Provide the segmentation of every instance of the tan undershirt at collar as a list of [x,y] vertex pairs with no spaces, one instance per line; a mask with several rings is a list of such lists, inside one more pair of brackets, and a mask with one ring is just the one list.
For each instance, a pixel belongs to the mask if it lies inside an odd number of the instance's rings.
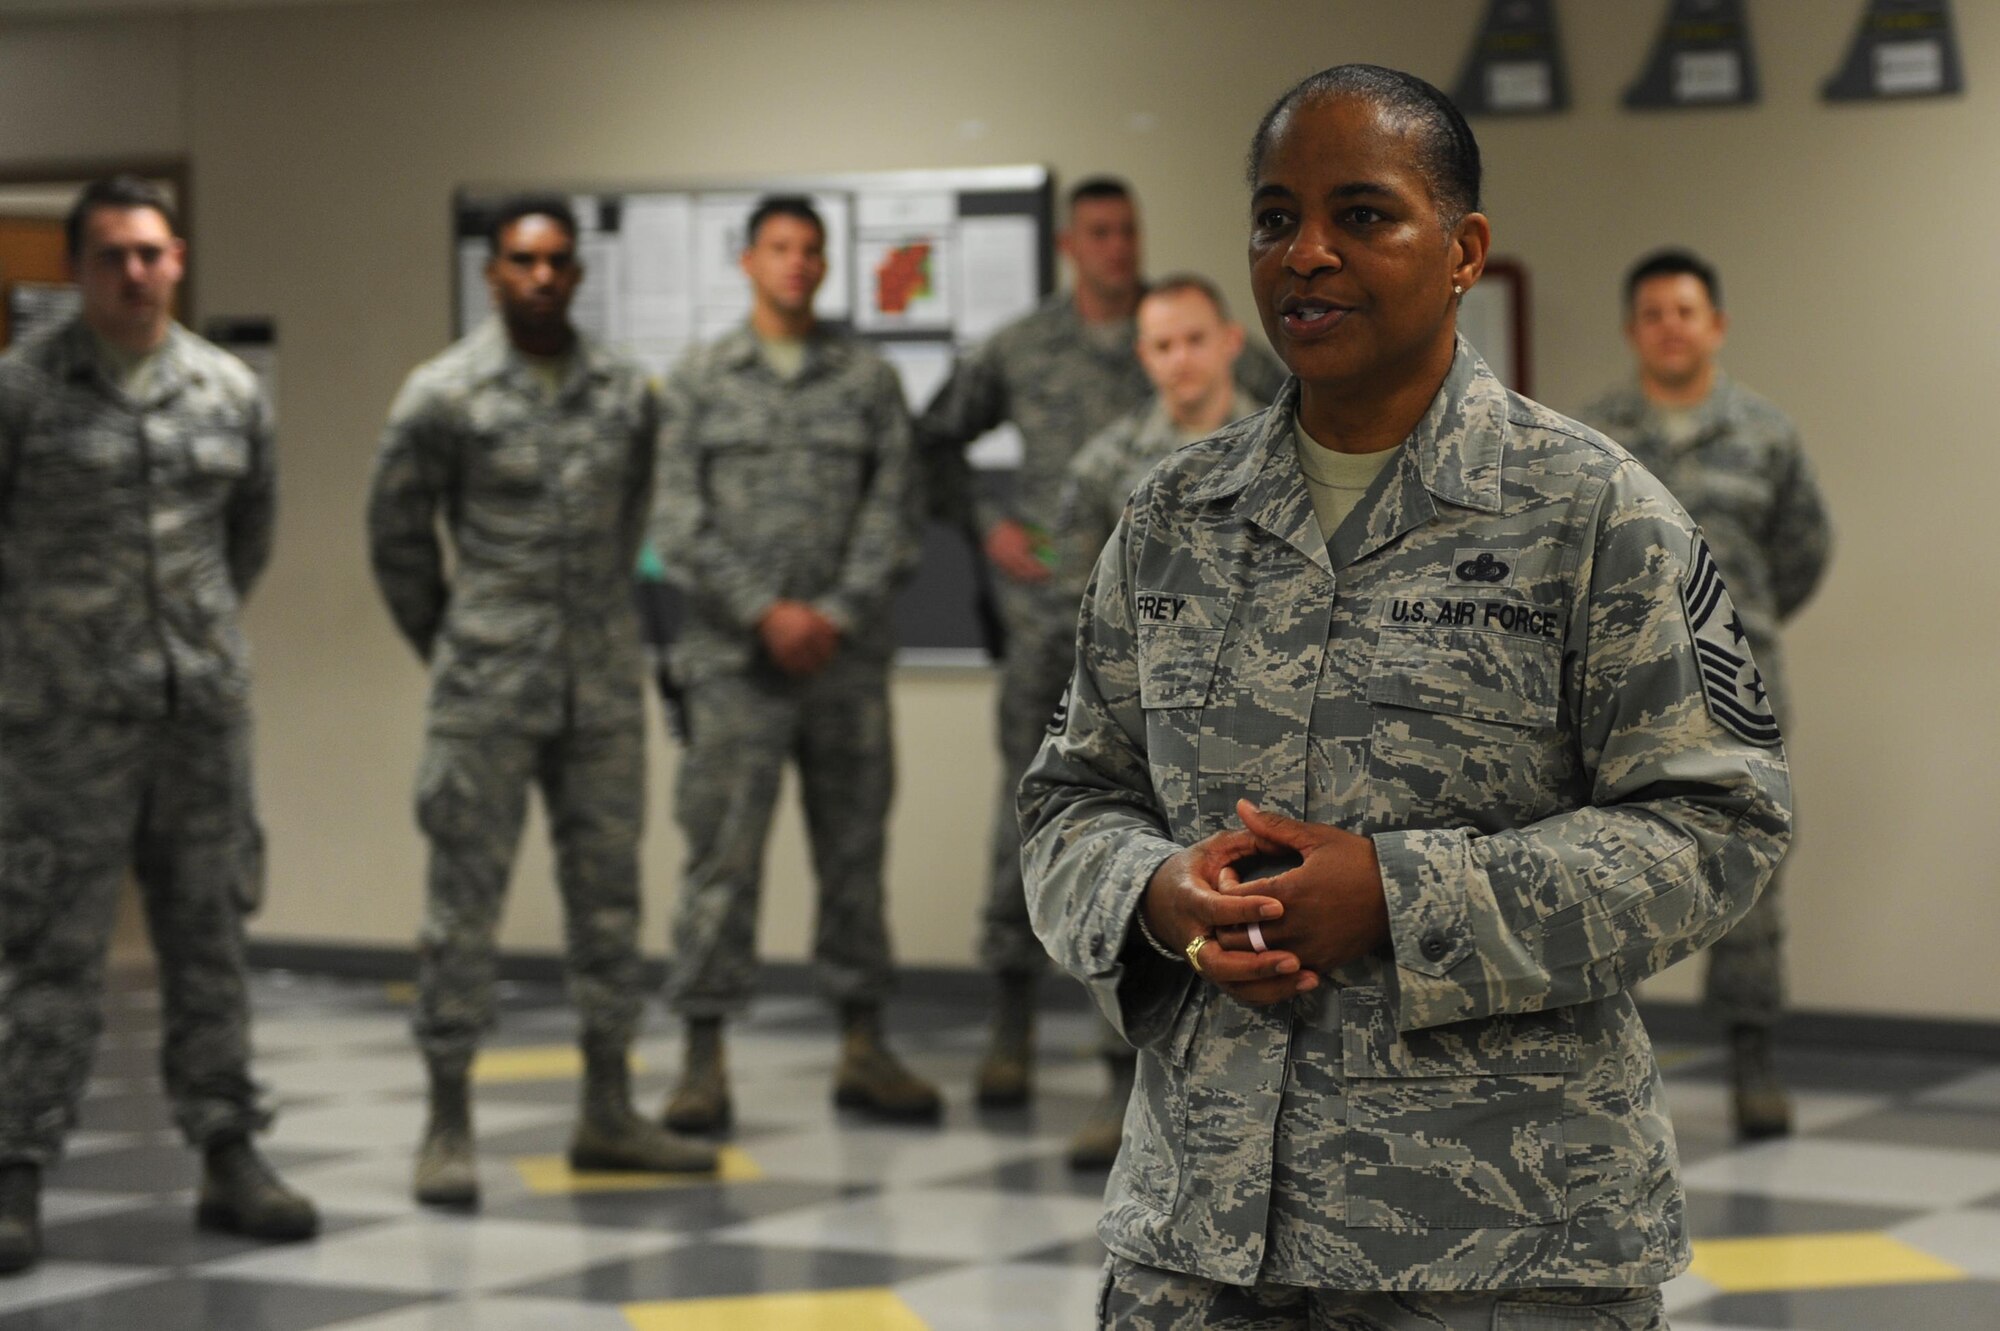
[[1346,518],[1359,504],[1376,477],[1400,455],[1402,444],[1375,453],[1352,454],[1339,452],[1319,445],[1304,429],[1295,414],[1293,424],[1295,448],[1323,538],[1328,540]]
[[1656,404],[1653,409],[1658,420],[1662,438],[1670,447],[1679,448],[1693,441],[1700,429],[1702,406],[1684,407],[1665,407]]
[[760,334],[755,334],[760,355],[772,371],[782,380],[788,381],[795,378],[802,372],[805,356],[805,340],[797,338],[768,338]]
[[540,388],[545,401],[554,401],[560,394],[563,386],[569,376],[575,357],[575,352],[574,348],[557,356],[545,357],[516,351]]
[[106,378],[127,397],[135,401],[145,401],[154,383],[166,342],[149,349],[135,352],[118,346],[92,332],[92,340],[96,359]]

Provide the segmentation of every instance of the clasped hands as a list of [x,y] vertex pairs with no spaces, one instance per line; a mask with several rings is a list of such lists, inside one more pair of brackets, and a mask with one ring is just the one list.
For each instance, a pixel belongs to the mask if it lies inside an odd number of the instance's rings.
[[841,631],[831,618],[808,603],[795,600],[778,600],[767,609],[758,623],[758,634],[766,651],[776,665],[789,676],[803,677],[817,673],[832,660],[840,644]]
[[[1379,948],[1390,939],[1387,907],[1372,839],[1333,827],[1262,812],[1245,799],[1236,805],[1244,828],[1219,832],[1171,856],[1152,876],[1141,904],[1148,927],[1165,945],[1181,951],[1198,935],[1215,939],[1199,953],[1201,976],[1235,999],[1256,1006],[1274,1004],[1317,989],[1321,975]],[[1299,853],[1302,864],[1271,877],[1241,883],[1233,867],[1250,856],[1288,851]],[[1268,951],[1255,951],[1247,929],[1256,923]]]

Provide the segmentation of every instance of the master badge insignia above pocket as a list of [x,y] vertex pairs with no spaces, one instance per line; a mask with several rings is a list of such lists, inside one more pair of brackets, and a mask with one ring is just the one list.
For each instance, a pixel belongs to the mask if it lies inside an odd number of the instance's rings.
[[1514,579],[1513,558],[1511,552],[1472,548],[1455,550],[1448,580],[1451,585],[1487,588],[1511,587]]

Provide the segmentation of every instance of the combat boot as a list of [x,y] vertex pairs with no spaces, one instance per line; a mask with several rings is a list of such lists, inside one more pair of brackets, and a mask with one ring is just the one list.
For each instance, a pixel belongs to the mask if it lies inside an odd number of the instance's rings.
[[569,1150],[569,1163],[575,1171],[595,1171],[687,1173],[713,1172],[717,1167],[718,1155],[713,1146],[680,1140],[638,1114],[631,1103],[629,1064],[624,1050],[615,1053],[587,1054],[579,1119]]
[[1758,1025],[1740,1024],[1731,1029],[1731,1071],[1735,1125],[1738,1136],[1744,1140],[1757,1140],[1788,1135],[1792,1127],[1791,1103],[1775,1071],[1770,1028]]
[[1106,1093],[1096,1104],[1069,1144],[1068,1161],[1071,1168],[1081,1171],[1106,1170],[1112,1167],[1122,1143],[1124,1118],[1136,1077],[1136,1057],[1129,1055],[1107,1055],[1105,1059],[1111,1081]]
[[682,1077],[669,1098],[663,1117],[664,1127],[674,1132],[686,1134],[712,1134],[724,1132],[731,1123],[733,1111],[729,1093],[721,1018],[690,1018],[686,1024],[686,1044]]
[[198,1226],[257,1239],[298,1240],[309,1238],[318,1233],[319,1217],[312,1202],[284,1184],[246,1136],[232,1136],[207,1146],[197,1209]]
[[835,1076],[834,1102],[840,1107],[856,1109],[885,1120],[909,1122],[934,1122],[941,1116],[942,1102],[937,1088],[916,1076],[885,1047],[880,1031],[880,1008],[872,1004],[846,1004],[842,1011],[843,1032],[840,1061]]
[[1032,1092],[1035,977],[1025,974],[1000,975],[989,1043],[977,1073],[976,1096],[978,1105],[988,1108],[1010,1108],[1027,1104]]
[[413,1194],[421,1205],[468,1210],[478,1205],[479,1191],[471,1118],[468,1073],[462,1069],[447,1070],[431,1067],[428,1121],[413,1170]]
[[38,1263],[41,1255],[39,1212],[41,1173],[39,1166],[27,1161],[0,1166],[0,1276],[24,1271]]

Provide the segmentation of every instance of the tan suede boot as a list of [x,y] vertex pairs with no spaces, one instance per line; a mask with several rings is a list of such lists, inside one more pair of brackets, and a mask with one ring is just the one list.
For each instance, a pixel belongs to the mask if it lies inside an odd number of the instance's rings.
[[568,1153],[572,1169],[621,1172],[704,1173],[716,1170],[719,1157],[714,1146],[684,1141],[639,1116],[631,1102],[629,1063],[626,1052],[587,1054],[579,1120]]
[[849,1004],[842,1007],[843,1034],[840,1060],[836,1073],[834,1099],[838,1106],[858,1110],[878,1118],[901,1122],[934,1122],[941,1116],[942,1100],[936,1087],[916,1076],[887,1049],[881,1038],[879,1007],[872,1004]]
[[471,1122],[468,1073],[463,1069],[443,1069],[434,1066],[431,1070],[428,1120],[413,1171],[413,1195],[421,1205],[454,1209],[470,1209],[478,1205],[479,1191]]
[[983,1108],[1010,1108],[1027,1104],[1032,1094],[1035,977],[1031,975],[1003,974],[999,976],[990,1039],[976,1077],[976,1101]]
[[687,1023],[683,1075],[670,1097],[663,1116],[664,1127],[672,1131],[685,1134],[708,1134],[724,1132],[730,1125],[733,1114],[727,1081],[726,1059],[720,1018],[690,1018]]

